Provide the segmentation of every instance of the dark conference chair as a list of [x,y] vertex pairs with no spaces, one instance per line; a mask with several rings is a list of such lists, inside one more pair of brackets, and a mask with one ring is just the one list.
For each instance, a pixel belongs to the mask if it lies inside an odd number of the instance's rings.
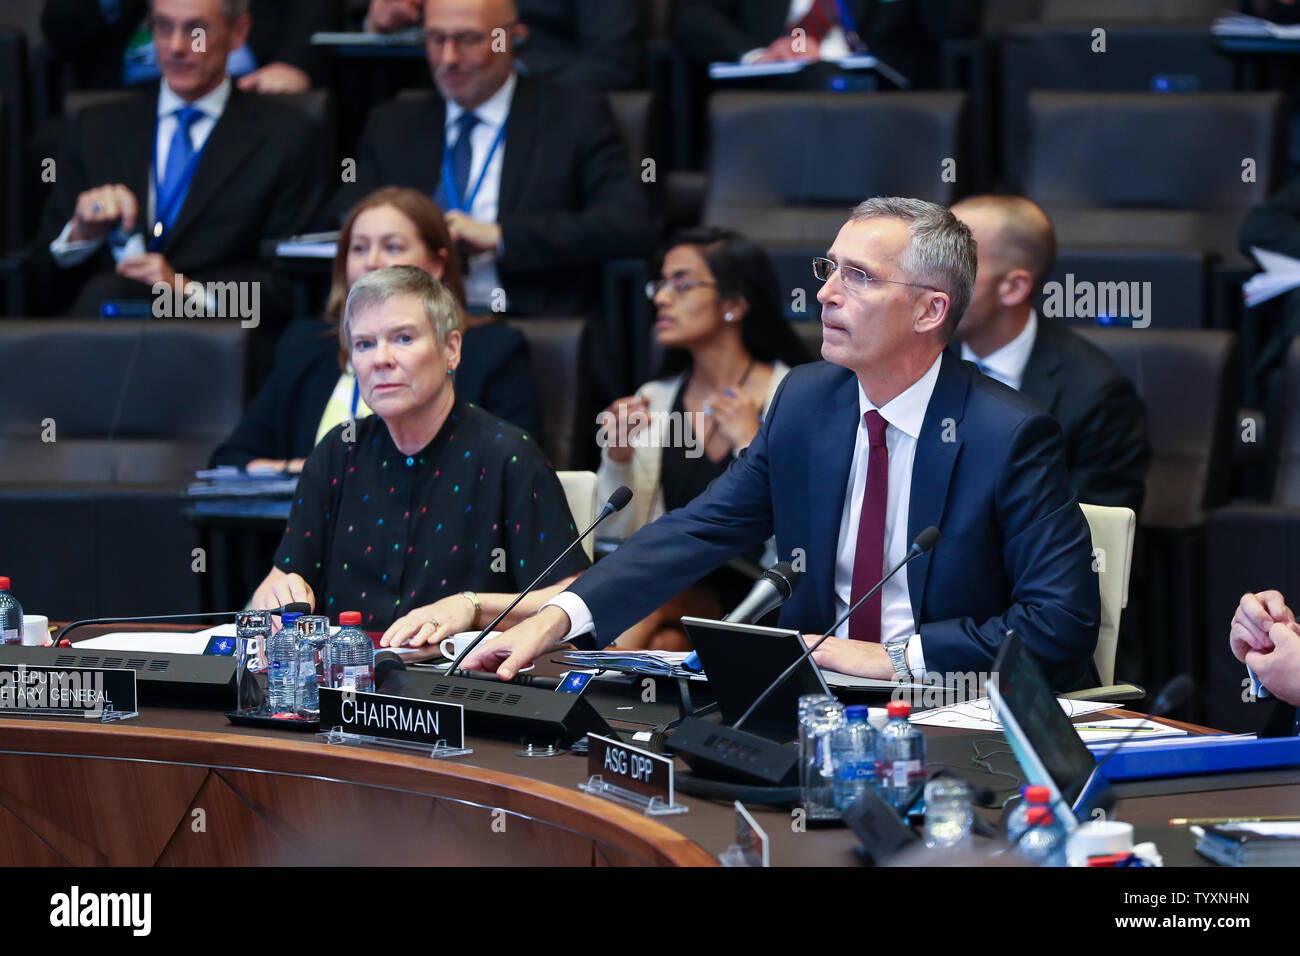
[[[1128,626],[1122,631],[1116,670],[1153,693],[1178,673],[1190,673],[1199,687],[1203,681],[1206,647],[1216,639],[1216,628],[1208,626],[1200,610],[1205,590],[1205,515],[1226,501],[1237,392],[1237,340],[1232,333],[1214,330],[1173,330],[1081,327],[1078,331],[1109,354],[1131,380],[1146,405],[1148,438],[1153,448],[1134,559]],[[1192,707],[1199,708],[1205,700],[1197,696]]]
[[62,320],[18,321],[0,323],[0,367],[6,368],[6,386],[0,392],[0,548],[0,563],[14,579],[16,593],[28,611],[65,619],[112,613],[190,611],[198,605],[199,576],[194,567],[197,532],[182,517],[184,482],[237,423],[241,409],[247,331],[234,321],[83,322]]
[[[913,196],[949,205],[958,196],[958,182],[963,182],[966,99],[964,93],[884,93],[862,96],[822,93],[729,92],[716,94],[709,100],[712,150],[703,218],[706,224],[734,229],[756,240],[800,240],[828,246],[853,205],[872,195]],[[955,182],[944,180],[946,160],[952,160]]]
[[593,470],[598,457],[595,451],[595,417],[586,400],[590,363],[586,322],[580,319],[547,319],[508,320],[510,325],[522,332],[527,341],[538,386],[545,448],[552,466],[558,470]]
[[[1279,92],[1166,95],[1150,93],[1106,94],[1035,91],[1030,97],[1030,128],[1025,189],[1052,217],[1059,243],[1113,244],[1119,236],[1126,245],[1203,249],[1234,265],[1244,261],[1236,249],[1238,229],[1247,211],[1274,191],[1284,174],[1285,97]],[[1254,182],[1243,182],[1243,159],[1254,160]]]
[[[1081,283],[1090,283],[1095,291],[1101,283],[1125,283],[1131,292],[1134,283],[1151,283],[1137,287],[1143,298],[1146,314],[1143,320],[1153,329],[1197,329],[1207,326],[1209,291],[1209,272],[1205,253],[1198,249],[1158,249],[1116,245],[1075,245],[1059,247],[1054,265],[1038,298],[1039,312],[1070,325],[1128,325],[1135,317],[1110,316],[1108,320],[1093,314],[1079,315],[1072,306],[1066,306],[1071,288],[1078,289]],[[1052,281],[1060,284],[1058,306],[1048,307],[1046,301]]]

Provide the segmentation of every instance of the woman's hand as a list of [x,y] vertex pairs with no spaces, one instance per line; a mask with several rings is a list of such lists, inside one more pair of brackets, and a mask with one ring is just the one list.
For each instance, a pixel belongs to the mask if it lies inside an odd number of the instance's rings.
[[717,431],[727,442],[731,449],[736,450],[747,447],[757,435],[760,425],[761,400],[747,391],[736,392],[728,389],[710,397],[705,407],[712,410],[712,418],[716,423]]
[[644,397],[628,396],[614,401],[600,415],[601,430],[599,440],[611,460],[624,465],[632,459],[634,450],[631,441],[649,422],[649,399]]
[[471,600],[463,594],[455,594],[428,605],[415,608],[389,626],[380,641],[381,647],[394,647],[403,646],[420,647],[428,644],[436,647],[441,641],[458,633],[474,629],[477,609]]
[[249,461],[245,466],[245,473],[269,472],[297,474],[301,472],[305,463],[305,459],[299,458],[288,460],[281,460],[261,458],[257,458]]
[[[275,567],[258,587],[250,602],[249,607],[255,609],[274,609],[290,603],[303,602],[315,609],[315,596],[311,588],[301,576],[295,573],[286,574]],[[278,616],[273,619],[273,629],[279,631]]]

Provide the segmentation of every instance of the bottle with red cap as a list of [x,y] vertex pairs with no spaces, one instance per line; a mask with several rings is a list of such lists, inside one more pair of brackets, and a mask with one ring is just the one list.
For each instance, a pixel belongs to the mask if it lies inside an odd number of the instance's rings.
[[1023,834],[1028,828],[1028,813],[1031,806],[1038,805],[1047,805],[1050,799],[1050,792],[1046,786],[1026,785],[1021,788],[1021,801],[1012,810],[1007,818],[1006,835],[1009,846],[1014,848]]
[[0,645],[22,644],[23,632],[23,611],[21,605],[10,592],[10,581],[8,577],[0,576]]
[[340,630],[330,639],[328,653],[331,686],[353,689],[360,692],[374,692],[374,646],[368,634],[360,628],[361,614],[356,611],[345,611],[340,614]]
[[910,704],[905,701],[891,701],[887,708],[889,720],[880,731],[877,748],[877,786],[882,797],[901,814],[916,796],[916,788],[923,786],[926,778],[925,742],[921,731],[910,722]]
[[[1034,864],[1050,866],[1065,866],[1066,830],[1060,818],[1051,807],[1050,789],[1042,786],[1025,787],[1025,807],[1024,828],[1017,835],[1011,847],[1014,854]],[[1010,839],[1010,820],[1007,833]]]

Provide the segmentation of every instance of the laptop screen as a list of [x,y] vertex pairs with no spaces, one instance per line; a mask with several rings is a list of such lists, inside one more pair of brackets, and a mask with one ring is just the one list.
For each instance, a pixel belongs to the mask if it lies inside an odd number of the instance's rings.
[[[1004,641],[993,668],[997,676],[997,695],[1002,701],[1064,800],[1073,807],[1094,768],[1095,760],[1065,714],[1038,666],[1019,638],[1014,634]],[[1008,738],[1016,750],[1021,744],[1008,726]],[[1018,760],[1028,773],[1029,762],[1017,751]]]

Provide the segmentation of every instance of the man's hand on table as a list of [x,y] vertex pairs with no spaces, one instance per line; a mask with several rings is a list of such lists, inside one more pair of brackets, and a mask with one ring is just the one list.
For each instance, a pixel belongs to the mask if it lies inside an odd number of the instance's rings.
[[571,625],[568,615],[558,607],[549,606],[497,637],[484,641],[462,663],[462,669],[494,672],[503,680],[510,680],[538,657],[554,649],[567,633]]
[[[829,637],[813,655],[814,661],[820,666],[846,675],[883,680],[895,680],[896,676],[889,654],[881,644],[834,637]],[[803,638],[807,646],[812,646],[820,639],[820,635],[804,634]]]

